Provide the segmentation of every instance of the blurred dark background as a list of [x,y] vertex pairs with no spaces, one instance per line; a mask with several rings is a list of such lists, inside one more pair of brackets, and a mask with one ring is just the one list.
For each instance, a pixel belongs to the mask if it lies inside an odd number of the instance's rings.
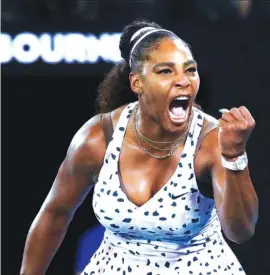
[[[218,109],[244,105],[252,112],[257,124],[248,144],[249,165],[253,181],[260,200],[260,214],[255,236],[244,245],[229,244],[242,264],[248,275],[270,275],[270,233],[269,196],[270,192],[269,171],[269,154],[270,124],[267,117],[269,113],[270,13],[270,1],[156,1],[152,0],[138,1],[120,1],[39,0],[2,0],[2,9],[1,59],[2,65],[2,147],[3,153],[2,186],[2,275],[18,275],[25,241],[29,228],[51,186],[60,164],[64,157],[70,141],[80,126],[94,114],[94,104],[97,86],[114,63],[100,59],[93,63],[86,61],[74,61],[71,65],[62,60],[54,64],[50,64],[38,57],[36,61],[24,64],[11,57],[20,54],[20,49],[15,47],[15,37],[22,33],[28,32],[37,37],[44,33],[57,34],[79,33],[85,35],[94,34],[97,38],[102,33],[120,33],[126,24],[139,17],[156,21],[165,28],[171,29],[190,44],[198,62],[202,83],[198,97],[198,101],[208,113],[218,118]],[[62,245],[55,257],[47,273],[48,275],[75,274],[75,262],[78,240],[83,233],[97,223],[92,210],[92,191],[75,216]],[[29,45],[24,45],[21,51],[30,51]],[[113,49],[112,44],[108,43],[108,49]],[[10,42],[3,41],[8,36]]]

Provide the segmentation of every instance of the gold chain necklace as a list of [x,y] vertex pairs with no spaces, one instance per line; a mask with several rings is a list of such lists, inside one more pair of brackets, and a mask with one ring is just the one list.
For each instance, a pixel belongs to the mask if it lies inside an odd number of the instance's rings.
[[[138,105],[137,105],[134,110],[134,120],[133,124],[136,137],[137,140],[140,145],[143,149],[146,154],[157,159],[164,159],[172,155],[182,142],[184,142],[188,133],[189,128],[191,119],[190,119],[186,129],[184,133],[178,138],[173,142],[156,142],[146,137],[139,131],[138,124],[137,111],[138,113]],[[156,155],[148,151],[142,143],[140,138],[139,135],[140,135],[143,140],[153,148],[163,151],[168,151],[170,152],[162,156]],[[159,148],[151,144],[150,142],[157,143],[170,143],[171,145],[167,148]]]

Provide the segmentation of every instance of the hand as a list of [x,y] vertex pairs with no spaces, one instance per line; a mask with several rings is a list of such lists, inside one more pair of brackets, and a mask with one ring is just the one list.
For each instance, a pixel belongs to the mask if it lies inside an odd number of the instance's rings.
[[255,121],[254,119],[246,107],[242,106],[236,109],[235,107],[230,110],[224,109],[218,110],[222,113],[222,117],[219,120],[219,133],[218,135],[221,152],[223,156],[229,159],[235,158],[243,154],[245,150],[247,142],[251,133],[255,126]]

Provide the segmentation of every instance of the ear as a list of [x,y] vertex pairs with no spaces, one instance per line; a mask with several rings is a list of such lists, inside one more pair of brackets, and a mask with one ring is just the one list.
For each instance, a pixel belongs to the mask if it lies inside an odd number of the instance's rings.
[[136,93],[138,95],[142,94],[143,91],[142,82],[139,75],[135,73],[131,72],[129,75],[129,78],[132,91]]

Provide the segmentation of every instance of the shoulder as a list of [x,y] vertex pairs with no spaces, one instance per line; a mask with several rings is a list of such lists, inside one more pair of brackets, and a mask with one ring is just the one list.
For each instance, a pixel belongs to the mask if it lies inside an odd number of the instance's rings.
[[102,115],[98,114],[93,117],[86,122],[76,133],[72,139],[67,152],[66,161],[73,164],[76,167],[98,167],[99,163],[102,162],[102,157],[105,153],[105,140],[103,127],[102,122]]
[[202,113],[204,114],[204,121],[202,131],[205,132],[209,133],[214,129],[218,127],[218,120],[214,117],[206,113]]
[[122,112],[128,104],[127,104],[125,105],[124,105],[116,109],[111,112],[111,116],[113,125],[113,129],[115,129],[116,125],[117,124],[119,119]]
[[213,164],[213,156],[214,156],[219,145],[218,144],[218,120],[212,116],[207,114],[201,111],[199,111],[203,113],[204,119],[201,131],[198,140],[196,151],[196,162],[199,168],[198,168],[200,172],[198,174],[202,173],[202,176],[205,172],[210,170]]
[[213,140],[215,140],[217,138],[218,134],[218,120],[212,116],[204,112],[200,110],[198,111],[204,116],[202,128],[199,136],[198,141],[197,150],[204,151],[204,153],[206,148],[207,150],[208,151],[210,150],[208,149],[213,147]]
[[198,139],[198,149],[202,147],[208,139],[213,133],[213,132],[217,131],[218,127],[218,120],[212,116],[208,114],[197,108],[196,109],[197,113],[203,117],[203,122]]
[[218,139],[218,120],[214,117],[208,114],[204,113],[204,120],[202,129],[199,138],[200,146],[204,153],[208,153],[211,156],[214,151],[219,148]]
[[[93,117],[86,122],[77,132],[72,139],[67,152],[66,160],[71,163],[72,163],[74,167],[79,167],[90,168],[90,167],[96,171],[100,169],[102,165],[106,150],[106,144],[103,123],[102,118],[102,114],[98,114]],[[126,105],[118,108],[109,113],[112,119],[113,129],[114,129],[117,123],[122,112]]]

